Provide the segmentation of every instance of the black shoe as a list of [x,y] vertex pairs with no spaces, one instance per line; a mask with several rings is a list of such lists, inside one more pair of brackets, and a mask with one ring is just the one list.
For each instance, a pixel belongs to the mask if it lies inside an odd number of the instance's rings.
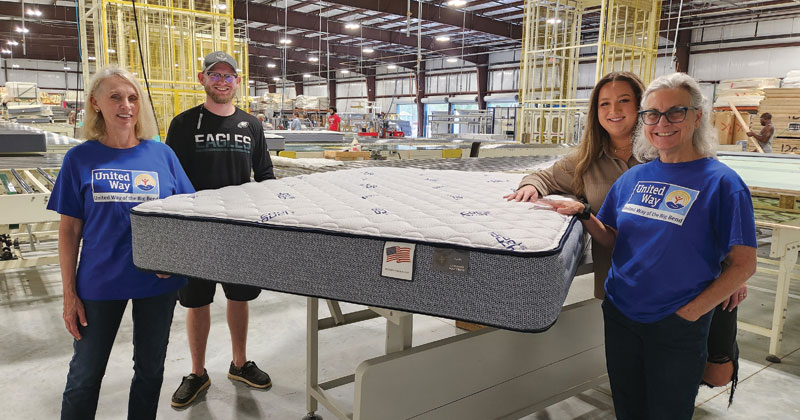
[[171,402],[171,406],[176,407],[183,407],[193,402],[199,393],[210,386],[210,379],[205,368],[202,376],[198,376],[192,373],[192,374],[183,377],[181,384],[172,396]]
[[248,361],[240,368],[236,368],[233,362],[231,363],[228,375],[229,379],[240,381],[245,383],[250,386],[261,389],[270,387],[272,384],[270,377],[267,373],[258,368],[253,361]]

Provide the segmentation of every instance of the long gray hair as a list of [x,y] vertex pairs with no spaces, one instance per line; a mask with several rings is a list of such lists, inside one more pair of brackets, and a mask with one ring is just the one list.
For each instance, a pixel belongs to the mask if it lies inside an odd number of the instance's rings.
[[[652,81],[642,96],[641,109],[646,109],[649,97],[653,92],[664,89],[682,89],[689,93],[691,100],[691,106],[697,107],[702,114],[699,126],[694,132],[692,141],[694,149],[702,156],[716,158],[716,152],[718,145],[718,137],[715,129],[710,120],[711,107],[708,100],[704,97],[696,80],[684,73],[675,73],[661,76]],[[641,162],[653,160],[659,156],[658,151],[648,140],[644,135],[643,124],[639,124],[634,137],[633,155]]]

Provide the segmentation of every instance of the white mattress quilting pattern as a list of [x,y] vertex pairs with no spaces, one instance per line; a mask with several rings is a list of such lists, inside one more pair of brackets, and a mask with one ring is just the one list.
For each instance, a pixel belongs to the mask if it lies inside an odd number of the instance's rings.
[[543,204],[508,202],[502,197],[517,188],[522,175],[493,172],[478,172],[374,167],[319,173],[210,190],[144,203],[134,208],[135,213],[260,225],[267,227],[320,231],[328,233],[447,245],[507,253],[536,254],[558,252],[563,238],[574,219],[556,213]]

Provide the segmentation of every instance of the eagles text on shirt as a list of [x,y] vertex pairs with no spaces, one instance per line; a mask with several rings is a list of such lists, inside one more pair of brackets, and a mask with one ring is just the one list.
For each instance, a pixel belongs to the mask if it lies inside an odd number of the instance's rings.
[[251,150],[251,138],[245,135],[226,133],[209,133],[205,134],[197,134],[194,136],[196,151],[200,152],[215,151],[235,151],[249,153]]

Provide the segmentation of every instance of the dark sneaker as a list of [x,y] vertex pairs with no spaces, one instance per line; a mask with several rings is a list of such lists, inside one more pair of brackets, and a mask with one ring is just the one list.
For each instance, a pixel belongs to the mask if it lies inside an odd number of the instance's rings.
[[176,407],[183,407],[193,402],[199,393],[210,386],[210,378],[205,370],[203,376],[198,376],[193,373],[187,376],[184,376],[180,385],[173,395],[171,402],[171,406]]
[[272,384],[270,377],[267,373],[258,368],[253,361],[248,361],[240,368],[236,368],[233,362],[231,363],[228,375],[229,379],[240,381],[245,383],[250,386],[257,388],[266,388],[271,386]]

